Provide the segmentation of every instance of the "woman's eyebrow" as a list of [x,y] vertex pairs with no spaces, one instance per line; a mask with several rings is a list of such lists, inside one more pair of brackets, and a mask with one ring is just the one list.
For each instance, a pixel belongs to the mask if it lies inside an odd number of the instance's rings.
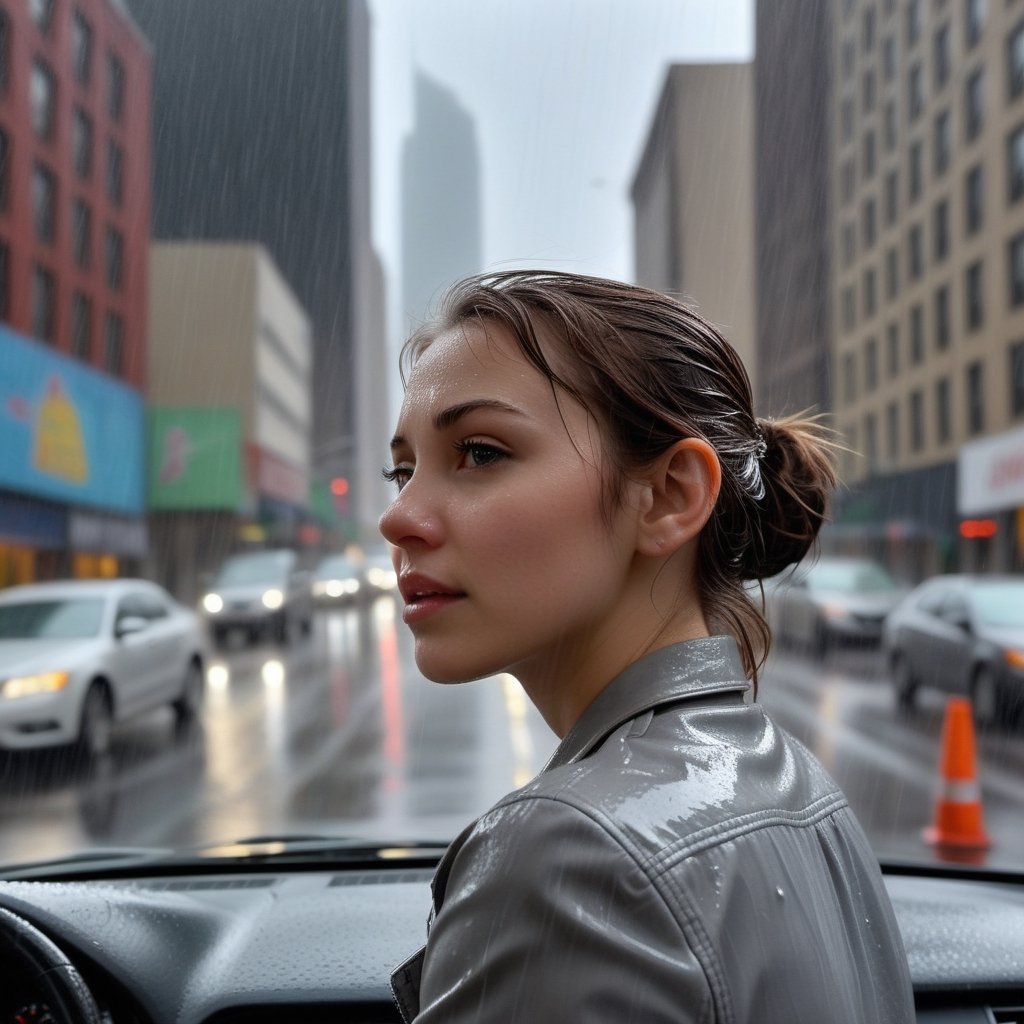
[[[433,424],[436,430],[445,430],[451,427],[467,414],[478,409],[492,409],[506,412],[521,416],[526,415],[520,408],[497,399],[474,399],[448,407],[435,414]],[[396,434],[390,442],[390,447],[393,451],[406,445],[406,440],[404,436]]]

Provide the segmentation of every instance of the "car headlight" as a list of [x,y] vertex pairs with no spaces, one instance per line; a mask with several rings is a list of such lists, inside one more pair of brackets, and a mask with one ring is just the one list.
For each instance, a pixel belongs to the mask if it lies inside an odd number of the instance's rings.
[[1024,650],[1010,648],[1004,652],[1004,659],[1009,666],[1018,669],[1024,669]]
[[370,584],[381,589],[393,589],[397,583],[397,576],[393,570],[387,570],[377,567],[371,567],[367,572],[367,578]]
[[207,613],[216,614],[222,611],[224,606],[223,599],[217,593],[207,593],[202,600],[202,606]]
[[280,608],[284,602],[284,595],[282,591],[276,588],[272,588],[264,592],[262,596],[262,602],[265,607],[272,610]]
[[825,617],[829,619],[840,619],[847,616],[848,612],[847,607],[837,604],[824,604],[821,610]]
[[13,699],[43,693],[59,691],[67,685],[70,673],[63,671],[8,678],[0,686],[0,695],[4,699]]

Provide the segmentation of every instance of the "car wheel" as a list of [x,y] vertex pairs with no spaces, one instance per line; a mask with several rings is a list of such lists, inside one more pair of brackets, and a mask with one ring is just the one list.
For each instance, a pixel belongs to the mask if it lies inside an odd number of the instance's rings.
[[914,710],[916,704],[917,682],[912,673],[906,656],[896,652],[891,659],[891,671],[897,707],[901,712],[910,712]]
[[281,616],[274,621],[272,628],[272,633],[275,640],[282,644],[287,644],[289,637],[289,621],[287,615],[281,613]]
[[812,647],[813,653],[818,660],[823,660],[828,654],[831,642],[827,627],[820,619],[815,625],[812,641]]
[[983,666],[977,669],[972,684],[971,695],[975,724],[980,729],[986,729],[1005,724],[1004,702],[995,676],[990,668]]
[[172,704],[173,709],[179,720],[189,719],[198,716],[202,708],[204,696],[204,680],[201,666],[197,661],[191,661],[185,673],[181,695]]
[[110,749],[113,729],[113,711],[110,697],[105,687],[100,682],[95,682],[90,685],[83,704],[78,742],[78,746],[81,753],[91,758],[98,758],[108,753]]

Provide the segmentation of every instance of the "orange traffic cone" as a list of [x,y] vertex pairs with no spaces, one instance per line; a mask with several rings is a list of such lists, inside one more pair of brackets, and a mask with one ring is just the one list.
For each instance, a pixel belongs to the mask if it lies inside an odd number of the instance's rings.
[[990,840],[984,829],[980,788],[977,775],[975,739],[970,699],[952,696],[947,702],[943,726],[940,768],[940,790],[936,803],[934,824],[924,830],[924,839],[933,846],[955,850],[984,850],[990,846]]

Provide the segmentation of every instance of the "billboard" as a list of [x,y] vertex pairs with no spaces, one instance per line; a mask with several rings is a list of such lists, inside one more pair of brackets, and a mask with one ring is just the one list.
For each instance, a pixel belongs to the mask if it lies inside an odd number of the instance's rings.
[[144,422],[142,397],[135,390],[74,360],[19,335],[5,327],[0,327],[0,487],[74,504],[94,506],[140,515],[144,506]]
[[149,410],[149,506],[155,510],[237,510],[243,502],[242,435],[241,412],[235,408],[157,407]]

